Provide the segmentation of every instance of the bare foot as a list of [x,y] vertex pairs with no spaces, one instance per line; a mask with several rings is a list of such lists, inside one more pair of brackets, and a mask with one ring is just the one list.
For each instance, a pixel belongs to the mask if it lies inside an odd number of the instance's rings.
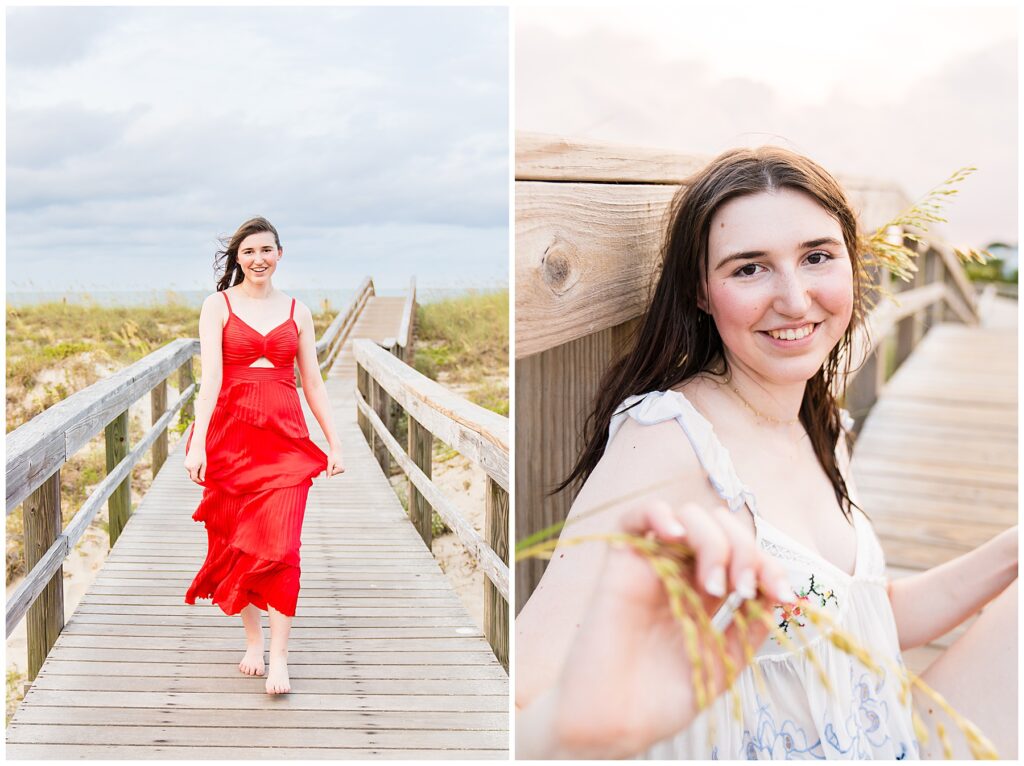
[[284,658],[272,658],[265,685],[267,694],[278,694],[290,692],[290,683],[286,661]]
[[261,643],[260,645],[250,645],[238,666],[240,671],[244,674],[260,676],[264,675],[265,669],[265,665],[263,655],[263,647]]

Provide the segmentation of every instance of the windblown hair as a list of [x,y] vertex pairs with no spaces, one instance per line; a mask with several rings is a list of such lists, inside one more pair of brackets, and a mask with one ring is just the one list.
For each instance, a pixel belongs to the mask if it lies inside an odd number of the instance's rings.
[[265,232],[273,233],[277,249],[281,248],[278,232],[268,220],[262,217],[254,217],[244,222],[236,231],[229,240],[220,239],[222,249],[215,254],[214,265],[215,275],[219,275],[216,290],[222,291],[242,282],[244,278],[241,269],[238,265],[237,258],[240,245],[249,235]]
[[672,201],[662,256],[661,272],[647,309],[628,345],[629,350],[603,376],[593,413],[587,418],[583,434],[584,448],[570,474],[554,489],[555,493],[588,479],[605,450],[611,418],[620,404],[631,395],[673,388],[703,372],[728,372],[722,341],[712,317],[698,307],[701,278],[707,285],[709,229],[714,214],[725,203],[738,197],[785,188],[800,191],[812,197],[840,224],[853,269],[854,311],[850,324],[817,373],[807,383],[799,415],[820,464],[832,484],[843,515],[852,522],[852,502],[834,454],[842,429],[839,408],[834,394],[837,378],[849,372],[851,340],[864,318],[863,300],[866,289],[866,274],[858,252],[858,226],[856,217],[840,185],[829,173],[808,158],[779,147],[764,147],[756,149],[736,149],[724,152],[682,186]]

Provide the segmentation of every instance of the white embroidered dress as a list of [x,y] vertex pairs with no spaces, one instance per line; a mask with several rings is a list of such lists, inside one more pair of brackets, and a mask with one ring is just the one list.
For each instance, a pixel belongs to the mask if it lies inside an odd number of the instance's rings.
[[[835,648],[798,614],[784,614],[780,606],[775,613],[788,634],[795,638],[793,620],[800,622],[834,689],[826,691],[812,662],[769,638],[754,656],[766,682],[764,691],[759,691],[751,668],[744,668],[735,685],[741,704],[741,721],[736,721],[731,712],[729,695],[721,695],[684,731],[651,747],[643,757],[653,759],[917,759],[920,752],[911,721],[910,704],[901,704],[898,685],[889,670],[880,678],[856,660]],[[609,428],[609,443],[628,416],[644,426],[674,420],[681,426],[714,488],[734,513],[746,505],[753,516],[759,546],[783,564],[794,592],[828,611],[842,629],[850,633],[877,658],[889,658],[901,664],[896,627],[887,593],[883,552],[869,520],[854,508],[857,547],[855,569],[851,576],[777,529],[759,515],[754,495],[740,482],[728,453],[707,421],[680,392],[667,391],[629,397],[616,411]],[[845,411],[844,426],[849,427]]]

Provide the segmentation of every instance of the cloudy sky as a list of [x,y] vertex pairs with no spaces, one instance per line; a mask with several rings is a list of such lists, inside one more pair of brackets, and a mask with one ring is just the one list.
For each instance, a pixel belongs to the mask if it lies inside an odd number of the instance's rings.
[[654,9],[516,9],[516,129],[666,148],[710,157],[730,147],[778,143],[814,157],[833,172],[895,180],[915,200],[963,165],[980,169],[963,184],[942,234],[954,244],[983,246],[994,240],[1017,242],[1017,17],[1013,7],[963,9],[940,3],[920,5],[894,3],[854,8],[850,3],[683,3]]
[[274,283],[283,288],[353,287],[368,273],[383,287],[403,287],[413,273],[423,287],[490,286],[508,279],[508,11],[498,8],[35,8],[7,9],[7,290],[212,289],[215,241],[252,215],[265,215],[280,231],[285,255]]

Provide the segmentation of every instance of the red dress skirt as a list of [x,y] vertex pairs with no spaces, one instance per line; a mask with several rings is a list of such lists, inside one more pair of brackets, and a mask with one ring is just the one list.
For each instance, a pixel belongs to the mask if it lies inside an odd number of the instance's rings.
[[[298,346],[298,331],[293,319],[294,299],[290,318],[264,336],[231,313],[223,331],[224,376],[221,389],[208,429],[206,441],[207,464],[202,499],[192,519],[205,523],[208,539],[208,555],[185,596],[186,603],[194,604],[196,599],[211,599],[228,615],[238,614],[248,604],[294,616],[298,594],[300,574],[300,535],[311,479],[327,469],[327,455],[310,440],[294,380],[293,363]],[[265,355],[275,367],[252,367],[250,363]],[[192,439],[191,429],[186,446],[186,455]]]

